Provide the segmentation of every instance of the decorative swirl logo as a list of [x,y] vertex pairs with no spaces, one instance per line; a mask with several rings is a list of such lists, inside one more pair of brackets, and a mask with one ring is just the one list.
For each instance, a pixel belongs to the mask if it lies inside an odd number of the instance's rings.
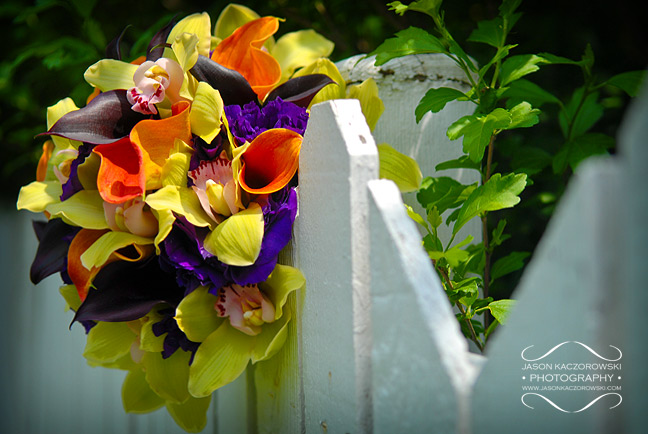
[[600,355],[588,346],[580,342],[576,341],[566,341],[559,344],[550,349],[550,350],[540,357],[534,359],[525,357],[525,352],[531,348],[535,346],[533,345],[527,347],[522,350],[521,355],[522,359],[528,362],[532,362],[536,361],[541,360],[549,355],[553,352],[560,347],[569,343],[574,343],[579,345],[585,348],[594,355],[603,360],[610,362],[614,362],[620,360],[622,357],[622,353],[620,349],[614,346],[608,345],[618,351],[619,355],[616,359],[609,359],[604,357]]
[[529,395],[535,395],[540,397],[550,404],[552,406],[558,410],[565,413],[578,413],[584,411],[590,407],[596,402],[606,396],[611,395],[617,396],[620,401],[608,409],[612,409],[620,405],[622,401],[622,396],[617,393],[607,393],[598,397],[592,401],[584,407],[580,409],[575,411],[571,411],[565,410],[560,407],[552,401],[546,397],[540,394],[536,393],[529,392],[522,395],[521,400],[524,405],[529,408],[534,409],[534,407],[530,406],[525,402],[525,398]]

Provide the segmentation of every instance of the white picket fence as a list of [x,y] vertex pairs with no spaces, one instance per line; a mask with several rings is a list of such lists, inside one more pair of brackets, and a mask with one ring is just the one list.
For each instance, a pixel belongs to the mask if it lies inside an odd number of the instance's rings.
[[[272,359],[249,368],[239,379],[215,393],[205,433],[487,433],[550,432],[563,433],[643,432],[648,377],[644,314],[648,289],[641,272],[648,262],[648,199],[643,186],[648,160],[648,94],[646,90],[626,119],[618,156],[585,164],[574,178],[514,296],[519,302],[509,321],[490,342],[486,358],[471,353],[422,245],[415,224],[407,217],[400,194],[392,182],[378,179],[378,159],[374,139],[355,100],[330,101],[313,107],[300,158],[299,214],[294,229],[294,241],[282,259],[302,269],[308,287],[289,302],[294,314],[285,348]],[[148,415],[125,415],[121,406],[120,388],[125,373],[86,366],[82,355],[85,339],[80,325],[67,330],[71,317],[58,293],[58,277],[49,278],[35,288],[28,281],[28,271],[36,246],[29,222],[31,216],[7,209],[0,213],[1,265],[3,278],[2,355],[0,433],[180,433],[164,409]],[[530,382],[528,375],[548,372],[523,370],[527,359],[537,359],[557,345],[565,343],[541,362],[575,365],[602,361],[574,341],[587,345],[605,359],[616,359],[614,346],[624,353],[611,381],[594,385],[621,387],[622,404],[613,408],[617,396],[594,390],[555,390],[539,392],[556,406],[535,394],[522,399]],[[426,135],[439,146],[459,146],[441,142],[448,123],[457,117],[455,112],[439,122],[433,134]],[[396,142],[380,136],[380,123],[375,132],[376,140]],[[543,383],[552,386],[574,383]],[[402,122],[400,128],[415,128]]]

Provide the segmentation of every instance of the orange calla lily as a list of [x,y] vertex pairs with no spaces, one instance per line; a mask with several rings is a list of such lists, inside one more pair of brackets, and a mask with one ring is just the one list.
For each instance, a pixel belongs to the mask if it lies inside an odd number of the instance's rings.
[[[81,257],[95,242],[110,230],[92,230],[83,228],[76,234],[71,243],[68,252],[68,258],[67,271],[69,276],[76,288],[82,302],[84,301],[94,278],[102,267],[93,267],[89,270],[82,265]],[[155,251],[152,245],[141,245],[133,244],[132,246],[113,252],[102,266],[117,261],[137,262],[150,255]]]
[[259,98],[262,101],[270,90],[271,90],[279,83],[281,76],[281,67],[275,58],[267,52],[262,50],[263,43],[278,30],[279,19],[275,17],[264,17],[252,21],[240,27],[231,35],[220,43],[211,55],[211,59],[223,66],[237,71],[243,75]]
[[249,145],[241,157],[241,167],[238,179],[241,188],[249,193],[260,194],[268,194],[279,190],[288,184],[297,171],[299,160],[299,155],[303,138],[300,134],[291,130],[280,128],[265,131],[258,135]]
[[101,268],[93,267],[90,271],[82,265],[80,257],[92,244],[109,230],[99,230],[81,229],[72,240],[68,252],[68,259],[67,271],[69,276],[76,288],[81,301],[85,300],[92,280]]
[[48,164],[53,152],[54,147],[54,143],[50,140],[49,140],[44,143],[42,147],[43,151],[38,163],[36,176],[36,180],[40,182],[44,181],[46,176],[47,168]]
[[92,151],[102,157],[97,177],[97,186],[100,194],[104,201],[111,203],[121,203],[144,194],[146,181],[143,165],[143,157],[141,148],[127,137],[115,142],[96,146]]
[[157,179],[174,145],[176,139],[180,139],[186,143],[190,143],[192,137],[191,133],[190,118],[190,103],[186,101],[180,101],[172,106],[172,116],[164,119],[155,120],[153,119],[140,121],[134,126],[130,134],[130,140],[141,148],[143,153],[143,162],[147,179]]

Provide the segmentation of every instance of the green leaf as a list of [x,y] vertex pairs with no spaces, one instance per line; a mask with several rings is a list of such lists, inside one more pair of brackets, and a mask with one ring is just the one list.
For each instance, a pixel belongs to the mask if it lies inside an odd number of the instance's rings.
[[562,131],[565,138],[569,139],[577,137],[587,132],[603,115],[604,108],[598,101],[599,94],[597,92],[591,93],[583,99],[584,88],[579,88],[574,93],[571,100],[564,109],[559,112],[559,123]]
[[528,252],[513,252],[508,255],[497,260],[493,265],[491,269],[491,284],[494,280],[518,270],[524,267],[524,260],[531,254]]
[[433,228],[437,228],[442,224],[443,220],[436,206],[433,206],[427,210],[427,219],[430,224]]
[[455,290],[466,294],[458,300],[461,304],[468,307],[472,305],[477,299],[479,295],[478,287],[477,282],[477,278],[470,278],[465,280],[458,282],[454,285]]
[[478,22],[478,27],[470,35],[467,40],[473,42],[483,43],[496,48],[500,47],[503,35],[502,21],[502,17],[496,17],[495,19],[482,21]]
[[538,56],[542,57],[546,63],[554,65],[561,64],[565,64],[577,66],[582,66],[583,62],[581,61],[577,61],[567,58],[551,54],[552,53],[539,53]]
[[618,74],[610,78],[606,83],[607,84],[618,87],[627,93],[630,97],[636,97],[639,92],[642,83],[646,75],[646,71],[640,70],[642,71],[631,71]]
[[426,113],[430,111],[436,113],[442,110],[448,102],[453,101],[459,98],[468,98],[462,91],[450,88],[442,87],[440,88],[435,88],[428,90],[415,109],[416,121],[418,123]]
[[498,221],[498,226],[493,230],[490,245],[491,248],[495,247],[502,244],[506,239],[510,238],[510,235],[505,235],[503,232],[506,226],[507,221],[504,218]]
[[427,230],[429,230],[429,228],[427,224],[423,218],[417,213],[414,211],[412,207],[406,204],[405,205],[406,211],[409,217],[415,222],[422,226]]
[[461,204],[476,187],[476,184],[466,186],[449,177],[426,177],[423,181],[417,195],[417,199],[420,204],[427,209],[436,206],[440,214],[443,214],[446,210],[455,208],[461,205]]
[[503,177],[499,174],[495,174],[483,185],[475,189],[466,200],[461,208],[456,222],[453,229],[454,236],[468,221],[484,212],[508,208],[515,206],[521,200],[518,196],[524,189],[526,185],[526,174],[518,174],[512,173]]
[[589,133],[578,137],[573,140],[566,143],[554,157],[552,164],[553,170],[555,174],[561,173],[569,166],[573,171],[581,162],[590,157],[596,155],[601,155],[606,154],[608,150],[614,146],[615,142],[613,138],[601,133]]
[[162,353],[156,352],[146,352],[142,359],[142,363],[145,368],[145,374],[146,380],[154,392],[166,401],[177,403],[183,403],[190,397],[187,386],[189,375],[189,361],[192,354],[179,349],[166,359],[163,359]]
[[544,150],[540,148],[528,146],[521,146],[516,151],[511,162],[511,167],[517,172],[523,172],[529,174],[529,175],[537,173],[541,171],[552,163],[552,156]]
[[443,252],[443,246],[439,238],[433,234],[427,234],[423,239],[423,245],[425,249],[428,253],[433,252]]
[[492,301],[488,306],[488,308],[495,319],[502,324],[505,324],[507,320],[510,313],[514,307],[516,302],[515,300],[507,299],[501,299],[503,300]]
[[443,0],[420,0],[412,2],[408,5],[403,5],[400,1],[396,1],[386,4],[389,6],[389,10],[393,10],[397,14],[402,16],[405,12],[409,10],[421,12],[430,15],[431,17],[435,17],[439,16],[439,9]]
[[512,56],[502,63],[500,79],[501,85],[503,87],[514,81],[519,79],[524,76],[537,71],[539,68],[538,64],[546,62],[545,58],[535,55],[525,55]]
[[465,168],[469,169],[480,170],[480,165],[472,161],[467,155],[463,155],[457,159],[451,160],[446,161],[435,166],[435,170],[438,171],[452,169],[458,169]]
[[143,371],[139,369],[128,372],[123,384],[121,392],[123,405],[125,412],[130,413],[142,414],[151,412],[163,406],[165,401],[153,391],[147,382]]
[[479,76],[485,76],[490,67],[497,62],[508,56],[511,49],[515,48],[518,45],[512,44],[511,45],[507,45],[503,47],[499,47],[495,55],[491,58],[489,62],[482,67],[479,72]]
[[508,98],[512,105],[516,105],[523,101],[528,101],[533,107],[539,107],[546,103],[561,104],[559,99],[536,84],[525,79],[519,79],[509,84],[509,86],[502,95],[503,98]]
[[368,56],[376,55],[375,65],[380,66],[392,59],[412,54],[437,53],[445,53],[447,51],[442,43],[439,39],[422,29],[414,27],[410,27],[397,33],[394,38],[390,38],[386,40]]
[[207,423],[207,413],[211,400],[211,395],[203,398],[190,398],[182,404],[167,402],[166,406],[169,413],[180,427],[187,432],[194,433],[201,432],[205,427]]
[[533,126],[539,122],[538,115],[541,112],[537,109],[535,109],[527,102],[522,102],[515,106],[508,111],[510,114],[511,119],[510,124],[503,129],[525,128]]
[[385,143],[377,145],[379,156],[379,177],[383,179],[389,179],[396,183],[399,189],[402,193],[411,192],[418,190],[421,184],[422,176],[419,166],[415,160],[410,157],[399,152],[389,145]]
[[468,154],[471,160],[476,163],[480,162],[483,157],[486,148],[495,130],[494,119],[487,116],[479,116],[472,115],[463,117],[451,125],[448,129],[447,134],[450,140],[454,140],[464,135],[463,144],[463,151]]

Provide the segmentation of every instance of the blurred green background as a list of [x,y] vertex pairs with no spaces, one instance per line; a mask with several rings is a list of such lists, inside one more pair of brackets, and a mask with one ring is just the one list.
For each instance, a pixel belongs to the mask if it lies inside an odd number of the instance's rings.
[[[4,0],[0,6],[3,49],[0,60],[0,178],[2,185],[0,200],[4,207],[13,207],[20,187],[34,180],[36,166],[44,139],[34,137],[46,129],[45,112],[47,107],[70,95],[80,107],[92,89],[81,78],[86,68],[104,56],[105,45],[129,25],[122,44],[125,61],[143,54],[151,35],[175,16],[180,18],[192,12],[207,11],[214,22],[228,1],[167,0],[106,1],[88,0],[46,0],[38,1]],[[586,0],[546,1],[526,0],[519,9],[523,14],[512,35],[510,43],[520,44],[514,54],[547,52],[579,60],[587,43],[591,44],[596,58],[594,70],[601,79],[629,70],[645,69],[648,64],[648,40],[644,16],[630,0],[619,0],[615,2]],[[279,34],[305,28],[313,28],[337,44],[331,60],[337,61],[355,54],[369,52],[397,31],[411,25],[430,29],[430,19],[421,14],[411,13],[399,18],[380,0],[353,1],[343,0],[324,0],[309,2],[282,0],[249,0],[242,3],[262,14],[287,18],[280,26]],[[516,233],[497,256],[513,251],[533,250],[569,178],[569,173],[556,176],[549,169],[533,176],[535,183],[524,192],[522,205],[507,213],[506,217]],[[458,41],[463,42],[479,21],[497,16],[498,0],[445,0],[443,7],[448,27]],[[500,170],[508,171],[507,163],[515,156],[515,146],[522,141],[545,149],[554,155],[561,143],[559,129],[549,115],[548,120],[525,135],[513,135],[499,139],[495,161],[500,161]],[[583,82],[580,70],[567,66],[551,66],[529,77],[564,100]],[[629,101],[625,95],[611,88],[605,90],[606,116],[597,123],[595,130],[614,136]],[[497,298],[507,296],[519,277],[519,273],[501,282],[491,290]],[[467,51],[482,63],[490,53],[484,45],[466,44]],[[412,100],[412,112],[417,102]]]

